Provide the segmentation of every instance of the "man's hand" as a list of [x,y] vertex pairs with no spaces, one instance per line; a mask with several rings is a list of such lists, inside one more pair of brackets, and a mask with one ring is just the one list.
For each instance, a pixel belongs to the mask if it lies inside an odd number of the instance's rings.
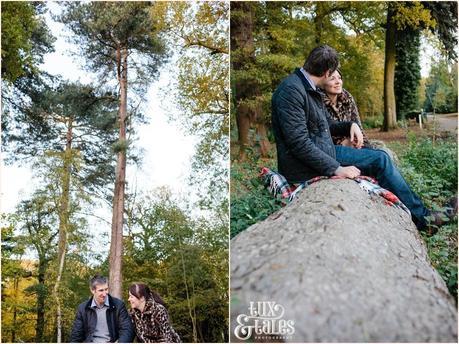
[[337,168],[337,170],[333,173],[337,176],[344,177],[352,179],[360,175],[360,170],[354,166],[350,166],[344,167],[341,166]]
[[356,123],[352,123],[350,131],[350,140],[355,148],[359,149],[362,148],[363,144],[363,136],[362,132],[360,128]]

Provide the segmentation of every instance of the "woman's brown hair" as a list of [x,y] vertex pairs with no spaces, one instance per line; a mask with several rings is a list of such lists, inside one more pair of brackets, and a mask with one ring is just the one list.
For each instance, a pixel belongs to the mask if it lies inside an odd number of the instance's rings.
[[149,287],[146,284],[142,283],[132,283],[129,288],[129,292],[134,296],[139,299],[144,296],[145,300],[151,299],[167,308],[165,303],[161,298],[158,293],[154,292],[156,291],[151,291]]

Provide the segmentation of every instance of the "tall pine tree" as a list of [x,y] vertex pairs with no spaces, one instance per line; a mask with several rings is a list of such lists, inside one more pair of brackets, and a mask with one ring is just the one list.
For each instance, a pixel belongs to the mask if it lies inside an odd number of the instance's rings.
[[164,43],[157,37],[149,12],[151,4],[147,2],[71,2],[66,4],[66,9],[61,19],[75,34],[74,41],[81,49],[82,55],[86,57],[88,69],[99,73],[102,83],[107,83],[114,86],[119,92],[119,104],[117,124],[119,129],[118,143],[116,147],[117,161],[115,175],[110,253],[110,268],[109,281],[112,294],[117,297],[122,297],[122,266],[123,244],[123,225],[126,179],[127,152],[129,145],[127,137],[127,126],[132,118],[128,112],[128,88],[130,87],[140,95],[144,94],[149,81],[158,75],[158,69],[166,57]]

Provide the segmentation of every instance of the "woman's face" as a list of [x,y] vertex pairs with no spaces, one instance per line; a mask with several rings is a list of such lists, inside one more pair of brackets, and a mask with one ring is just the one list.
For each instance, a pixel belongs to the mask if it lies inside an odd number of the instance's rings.
[[131,307],[131,308],[135,309],[139,309],[140,311],[140,306],[144,303],[145,299],[146,298],[142,297],[140,299],[133,295],[129,292],[128,302],[129,300]]
[[341,76],[338,71],[334,71],[327,80],[324,87],[325,92],[330,95],[334,95],[341,94],[342,92],[342,86],[343,82],[341,78]]

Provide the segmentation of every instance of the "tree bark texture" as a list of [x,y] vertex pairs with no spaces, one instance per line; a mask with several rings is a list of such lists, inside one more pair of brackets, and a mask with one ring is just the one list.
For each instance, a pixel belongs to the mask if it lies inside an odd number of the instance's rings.
[[[112,227],[110,248],[109,271],[109,280],[110,294],[118,298],[122,298],[122,267],[123,245],[123,222],[126,174],[126,149],[123,147],[117,154],[117,159],[113,205]],[[128,53],[126,48],[119,48],[117,53],[118,61],[118,76],[120,87],[119,127],[119,143],[126,143],[126,128],[127,106],[127,59]]]
[[45,302],[46,298],[45,291],[45,274],[48,267],[48,260],[44,257],[39,257],[38,274],[38,281],[37,304],[37,314],[36,331],[35,342],[39,343],[43,342],[44,329],[45,325]]
[[[250,80],[245,79],[236,81],[234,89],[236,106],[236,116],[238,132],[239,156],[239,160],[245,160],[246,156],[246,149],[251,143],[249,137],[249,130],[254,124],[260,144],[260,152],[263,157],[266,157],[270,148],[270,143],[267,134],[266,125],[262,118],[262,106],[248,106],[243,100],[252,99],[261,95],[261,90],[256,80]],[[253,35],[253,5],[247,2],[231,2],[231,10],[235,12],[231,19],[231,50],[234,56],[232,60],[232,69],[236,71],[243,71],[248,63],[255,63],[255,55]]]
[[59,222],[58,247],[58,268],[55,285],[53,291],[54,297],[56,304],[56,317],[57,343],[62,343],[62,321],[61,298],[60,292],[59,290],[64,268],[69,224],[70,181],[71,176],[72,156],[73,121],[73,119],[69,116],[67,125],[66,144],[65,151],[63,157],[62,186],[62,193],[60,197]]
[[[441,277],[429,261],[425,245],[409,215],[402,210],[386,205],[379,196],[370,196],[352,180],[326,180],[313,184],[301,192],[293,202],[265,220],[250,227],[231,240],[231,339],[237,341],[234,331],[238,314],[248,314],[249,301],[274,301],[286,308],[282,319],[294,321],[295,333],[285,341],[296,342],[457,342],[457,311],[454,301]],[[252,341],[268,341],[258,339],[253,336]]]
[[395,76],[396,54],[395,37],[396,25],[393,21],[393,12],[392,5],[388,4],[388,9],[386,29],[385,52],[384,79],[384,117],[383,130],[388,131],[396,127],[396,107],[394,83]]

